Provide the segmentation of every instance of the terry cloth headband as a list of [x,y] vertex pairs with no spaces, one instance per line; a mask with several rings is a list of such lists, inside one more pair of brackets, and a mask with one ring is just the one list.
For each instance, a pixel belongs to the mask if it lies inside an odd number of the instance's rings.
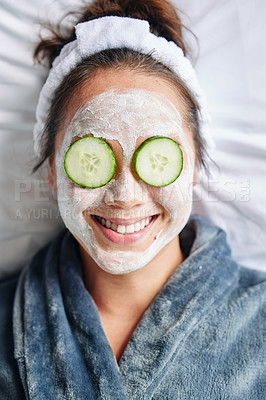
[[155,59],[160,62],[178,75],[184,82],[193,94],[200,105],[199,120],[202,137],[204,138],[208,149],[213,149],[213,141],[206,128],[208,117],[205,107],[204,97],[201,90],[194,70],[190,62],[184,55],[182,49],[173,42],[169,41],[162,37],[158,37],[150,32],[149,22],[142,20],[123,17],[111,16],[107,16],[77,24],[75,28],[76,34],[76,39],[63,47],[59,55],[54,61],[46,81],[40,93],[36,111],[36,116],[37,122],[34,128],[34,149],[36,156],[40,157],[41,147],[41,138],[45,127],[46,121],[55,91],[62,82],[65,76],[72,70],[85,58],[107,49],[122,48],[126,48],[134,50],[144,54],[149,54]]

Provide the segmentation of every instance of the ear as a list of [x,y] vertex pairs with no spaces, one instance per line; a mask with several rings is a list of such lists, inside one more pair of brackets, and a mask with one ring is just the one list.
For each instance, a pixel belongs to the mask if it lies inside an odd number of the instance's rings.
[[48,183],[49,186],[51,190],[56,191],[57,191],[57,180],[56,167],[54,157],[49,157],[48,161],[49,167],[49,174],[47,179]]

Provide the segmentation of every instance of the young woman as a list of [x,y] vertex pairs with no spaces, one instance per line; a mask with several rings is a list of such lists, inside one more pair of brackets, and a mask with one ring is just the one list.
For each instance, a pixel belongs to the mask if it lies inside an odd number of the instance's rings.
[[54,32],[53,38],[43,40],[37,48],[36,55],[50,61],[51,69],[42,91],[37,109],[37,123],[34,134],[34,147],[39,158],[38,167],[47,160],[49,164],[49,185],[57,194],[61,216],[68,229],[37,254],[19,278],[1,284],[0,372],[1,398],[25,399],[264,399],[263,363],[265,355],[263,346],[264,278],[262,274],[239,267],[232,259],[223,231],[201,217],[190,217],[193,186],[196,182],[197,169],[204,165],[206,147],[209,139],[205,133],[206,118],[203,101],[192,66],[184,56],[185,50],[181,32],[182,26],[173,6],[166,1],[108,1],[100,0],[85,8],[76,26],[66,38]]

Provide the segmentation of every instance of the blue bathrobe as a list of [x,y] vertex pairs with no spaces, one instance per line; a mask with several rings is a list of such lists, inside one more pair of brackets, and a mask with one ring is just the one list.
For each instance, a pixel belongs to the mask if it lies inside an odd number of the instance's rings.
[[224,232],[201,217],[193,217],[181,234],[181,245],[187,258],[171,277],[144,314],[133,334],[118,365],[105,333],[99,312],[91,296],[84,287],[77,243],[67,230],[34,257],[28,268],[17,278],[0,284],[0,399],[61,400],[91,400],[95,399],[112,400],[149,400],[209,400],[227,399],[234,400],[266,400],[265,373],[266,352],[265,347],[265,274],[240,267],[232,260]]

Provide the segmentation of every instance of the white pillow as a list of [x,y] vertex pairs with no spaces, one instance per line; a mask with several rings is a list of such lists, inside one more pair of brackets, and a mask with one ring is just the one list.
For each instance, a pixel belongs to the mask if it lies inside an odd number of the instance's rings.
[[216,143],[216,149],[213,158],[217,165],[209,165],[212,176],[209,180],[203,175],[196,190],[194,211],[207,216],[226,231],[235,259],[244,265],[254,268],[266,270],[266,210],[265,206],[266,168],[266,76],[265,72],[266,58],[266,50],[265,46],[266,32],[265,18],[266,12],[266,3],[261,0],[225,0],[217,2],[210,0],[197,2],[190,0],[179,0],[175,2],[190,18],[183,18],[199,39],[200,53],[196,65],[198,76],[207,98],[209,111],[212,119],[210,128]]
[[[220,168],[220,172],[211,166],[214,184],[204,178],[196,191],[195,211],[207,215],[226,230],[235,256],[241,263],[254,268],[265,268],[266,252],[264,227],[266,223],[266,216],[263,205],[266,168],[265,150],[266,145],[264,109],[266,105],[265,95],[266,77],[263,71],[266,59],[262,45],[266,30],[263,18],[266,6],[262,1],[228,0],[217,2],[210,0],[195,1],[189,0],[174,1],[188,16],[182,17],[199,38],[200,54],[196,66],[201,84],[206,93],[212,119],[211,128],[217,145],[214,159]],[[38,40],[39,20],[47,18],[58,21],[62,14],[75,6],[79,0],[21,0],[17,2],[3,0],[0,4],[0,80],[3,84],[0,93],[0,151],[1,169],[0,188],[1,192],[0,215],[0,277],[15,272],[31,258],[33,254],[56,234],[62,227],[56,203],[45,182],[47,172],[43,169],[38,174],[30,175],[34,163],[32,144],[32,130],[34,123],[34,113],[39,91],[46,72],[38,66],[33,66],[32,55],[33,46]],[[193,48],[195,43],[188,37]]]
[[35,120],[35,108],[41,86],[47,71],[33,63],[33,49],[38,40],[38,36],[40,29],[40,20],[52,19],[57,22],[68,9],[72,10],[77,1],[25,0],[14,2],[7,0],[2,0],[0,4],[0,80],[2,84],[0,92],[0,157],[1,163],[0,186],[1,193],[0,212],[0,278],[21,268],[33,255],[36,251],[52,238],[62,227],[61,220],[58,216],[57,205],[45,182],[47,172],[43,169],[35,175],[30,174],[35,162],[33,151],[32,132]]

